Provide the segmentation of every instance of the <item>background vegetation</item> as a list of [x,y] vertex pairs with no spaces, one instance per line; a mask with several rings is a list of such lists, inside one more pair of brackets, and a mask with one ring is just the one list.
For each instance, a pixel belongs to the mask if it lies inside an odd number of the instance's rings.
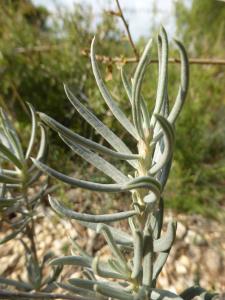
[[[31,102],[37,110],[42,111],[52,116],[67,126],[72,127],[78,131],[82,130],[82,135],[91,136],[100,142],[98,136],[83,122],[67,100],[63,88],[63,82],[68,83],[80,99],[95,111],[95,113],[119,134],[121,128],[113,121],[109,112],[102,101],[93,78],[90,62],[87,55],[93,35],[97,34],[98,45],[97,50],[98,54],[113,57],[128,57],[133,56],[132,48],[118,25],[118,17],[103,12],[100,20],[97,26],[93,26],[95,17],[90,7],[76,4],[71,12],[59,10],[53,15],[43,7],[37,7],[29,0],[2,0],[0,14],[0,104],[17,121],[16,125],[25,145],[28,138],[28,129],[30,122],[25,104],[25,100]],[[200,213],[212,217],[219,217],[225,202],[225,88],[224,80],[225,76],[225,66],[207,65],[192,65],[190,88],[187,102],[177,126],[177,141],[174,164],[166,194],[167,205],[180,211]],[[184,1],[177,1],[175,5],[176,31],[179,38],[184,41],[190,57],[224,58],[225,40],[225,6],[222,2],[211,0],[192,0],[190,6],[186,6]],[[50,139],[52,144],[49,158],[52,165],[57,165],[58,169],[66,168],[70,171],[74,170],[73,160],[76,159],[76,171],[81,172],[83,167],[77,158],[71,157],[67,149],[59,141],[53,134]],[[120,65],[109,62],[101,65],[109,88],[122,107],[129,112],[129,104],[122,89],[119,73]],[[143,92],[151,107],[151,101],[155,95],[155,83],[157,75],[157,65],[151,64]],[[179,69],[179,65],[169,65],[169,93],[171,101],[174,99]],[[137,47],[141,50],[145,41],[143,37],[137,43]],[[171,56],[176,58],[177,54],[171,43]],[[152,26],[148,36],[153,36],[157,29]],[[126,65],[127,72],[132,72],[133,65]],[[127,135],[122,137],[132,144]],[[153,57],[157,50],[153,48]]]

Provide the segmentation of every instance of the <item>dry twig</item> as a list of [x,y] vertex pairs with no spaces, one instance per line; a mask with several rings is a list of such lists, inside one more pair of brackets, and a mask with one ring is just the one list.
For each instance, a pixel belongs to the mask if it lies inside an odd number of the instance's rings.
[[134,53],[137,61],[139,60],[139,54],[136,48],[134,43],[129,29],[129,25],[126,20],[125,18],[119,2],[119,0],[115,0],[118,8],[119,13],[117,14],[121,19],[125,27],[128,37],[130,43]]

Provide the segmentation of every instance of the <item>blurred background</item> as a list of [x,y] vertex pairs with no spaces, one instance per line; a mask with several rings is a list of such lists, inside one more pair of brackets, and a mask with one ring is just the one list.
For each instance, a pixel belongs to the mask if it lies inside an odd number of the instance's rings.
[[[30,120],[25,101],[31,102],[38,111],[43,111],[84,136],[91,137],[96,141],[103,142],[77,114],[66,98],[63,88],[63,83],[69,84],[78,98],[95,111],[96,115],[132,146],[129,136],[125,135],[110,113],[102,100],[94,80],[88,55],[92,38],[96,34],[97,44],[97,52],[100,56],[119,57],[121,62],[114,63],[110,60],[103,62],[101,68],[108,86],[121,107],[130,115],[129,102],[122,87],[119,70],[125,57],[134,57],[133,50],[128,40],[124,25],[116,14],[117,9],[115,1],[91,0],[85,1],[73,0],[1,0],[0,19],[0,104],[11,116],[25,145],[29,137]],[[176,128],[177,140],[173,166],[165,197],[167,206],[178,212],[199,213],[204,216],[220,220],[224,217],[225,187],[225,65],[202,65],[192,64],[190,68],[191,76],[188,98]],[[208,0],[200,0],[136,1],[120,0],[121,6],[137,49],[140,53],[149,37],[156,37],[160,24],[164,25],[169,35],[170,47],[170,57],[177,58],[178,54],[173,44],[173,37],[179,38],[184,44],[190,58],[224,59],[225,39],[225,5],[222,1]],[[50,132],[50,165],[68,174],[74,172],[83,177],[104,181],[100,174],[96,176],[92,169],[78,158],[73,156],[54,133]],[[157,72],[157,64],[151,64],[144,83],[143,92],[150,108],[155,98]],[[169,64],[169,96],[172,104],[178,87],[179,64]],[[128,73],[132,74],[134,64],[130,63],[125,66]],[[157,57],[157,50],[154,45],[152,57]],[[59,193],[65,198],[63,185]]]

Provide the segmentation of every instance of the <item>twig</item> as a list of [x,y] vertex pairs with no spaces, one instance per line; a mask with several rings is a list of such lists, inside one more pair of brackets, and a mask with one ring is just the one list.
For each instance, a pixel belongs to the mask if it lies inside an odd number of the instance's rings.
[[46,299],[71,300],[92,300],[94,299],[80,297],[78,296],[74,296],[67,294],[53,294],[38,292],[31,293],[25,292],[13,292],[5,290],[0,290],[0,299],[11,299],[15,300],[16,299],[29,299],[29,300],[33,299],[37,299],[41,300]]
[[[112,57],[101,55],[96,55],[96,59],[104,63],[120,63],[124,64],[131,63],[135,63],[139,61],[139,57],[122,57],[124,56],[116,57]],[[16,48],[14,52],[14,53],[19,54],[23,54],[48,51],[55,50],[59,47],[58,46],[52,45],[44,45],[39,47],[21,48]],[[209,58],[190,58],[189,61],[190,64],[207,65],[225,65],[225,59]],[[174,58],[170,58],[167,63],[177,64],[175,63],[180,64],[180,59]],[[81,55],[85,56],[89,56],[89,52],[85,49],[81,50]],[[158,63],[158,59],[152,59],[150,63]]]
[[[101,55],[96,55],[96,59],[101,62],[104,63],[119,63],[123,64],[132,63],[136,63],[140,60],[135,57],[122,57],[124,56],[118,57],[112,57]],[[225,65],[225,59],[209,58],[190,58],[189,61],[190,64],[207,65]],[[181,63],[180,59],[174,58],[169,58],[168,61],[168,63],[175,64],[179,64]],[[82,53],[82,55],[87,56],[89,56],[89,52],[85,50],[83,50]],[[152,59],[151,58],[150,63],[158,63],[158,59]]]
[[129,28],[129,26],[125,18],[119,2],[119,0],[115,0],[118,8],[119,13],[118,14],[118,15],[121,19],[124,24],[124,26],[125,26],[129,41],[131,45],[131,46],[133,49],[136,59],[137,60],[139,60],[139,54],[136,48],[131,35]]

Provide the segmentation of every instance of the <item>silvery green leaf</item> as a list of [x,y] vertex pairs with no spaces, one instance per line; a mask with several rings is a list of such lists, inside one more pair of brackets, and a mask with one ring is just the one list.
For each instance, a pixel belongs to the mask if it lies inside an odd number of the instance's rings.
[[161,39],[162,43],[162,51],[160,64],[160,68],[158,82],[157,92],[155,106],[153,112],[152,119],[151,123],[154,128],[155,124],[155,114],[159,114],[160,113],[163,102],[165,95],[167,79],[168,58],[168,42],[167,35],[165,29],[161,26],[158,38]]
[[109,265],[115,272],[120,273],[121,273],[121,266],[118,261],[117,261],[114,259],[108,259],[107,263],[109,264]]
[[161,184],[163,190],[165,186],[168,179],[169,173],[171,168],[172,162],[172,156],[168,161],[163,167],[161,173],[160,175],[159,173],[159,177],[157,176],[158,179]]
[[15,178],[8,176],[7,176],[0,174],[0,183],[11,184],[16,184],[20,183],[20,179]]
[[28,146],[25,157],[26,159],[29,158],[30,155],[35,141],[37,129],[37,120],[36,113],[34,108],[31,104],[27,102],[27,104],[30,110],[32,119],[32,125],[31,134]]
[[7,137],[10,144],[13,149],[15,154],[19,159],[23,160],[24,158],[22,147],[17,134],[15,130],[9,120],[7,116],[2,109],[0,109],[2,124],[3,129],[6,137]]
[[73,239],[70,235],[70,240],[72,244],[72,251],[71,249],[72,255],[75,255],[75,257],[78,253],[78,255],[90,258],[92,257],[86,252],[82,249],[76,241],[77,240]]
[[121,185],[117,184],[105,184],[95,183],[87,181],[81,180],[67,176],[51,168],[44,164],[39,161],[32,159],[33,163],[40,169],[51,176],[56,178],[70,185],[92,190],[100,191],[117,192],[121,191],[122,190]]
[[32,290],[32,286],[28,283],[22,281],[18,281],[10,279],[8,279],[4,277],[0,276],[0,284],[9,285],[7,286],[12,286],[20,290],[23,290],[28,291]]
[[165,134],[164,144],[165,144],[164,150],[162,154],[155,163],[155,165],[153,165],[149,171],[149,175],[150,173],[152,175],[157,173],[167,162],[171,157],[173,152],[174,142],[174,131],[172,125],[163,117],[159,115],[155,115],[156,120],[159,122]]
[[122,82],[124,87],[129,100],[132,106],[132,90],[130,84],[126,75],[124,71],[124,69],[122,66],[121,70],[121,74]]
[[174,241],[176,232],[176,227],[173,222],[174,221],[170,221],[168,224],[166,233],[165,234],[165,235],[160,238],[156,240],[154,240],[153,246],[154,252],[164,252],[170,249]]
[[179,50],[181,59],[181,81],[179,89],[178,94],[173,107],[169,115],[168,120],[173,124],[174,124],[183,106],[187,93],[189,82],[189,66],[187,54],[183,45],[179,41],[175,40],[175,42]]
[[161,234],[161,232],[163,224],[164,205],[164,201],[162,197],[160,197],[158,205],[158,207],[153,213],[151,217],[151,221],[150,222],[152,230],[154,240],[156,240],[160,238]]
[[[165,91],[164,96],[162,102],[162,106],[160,112],[160,114],[164,116],[166,118],[168,117],[169,109],[168,92],[168,75],[166,76]],[[161,75],[160,70],[161,70],[162,56],[162,39],[159,35],[157,40],[158,52],[158,69],[159,67],[158,73],[159,78]],[[159,81],[161,79],[158,79],[158,80]]]
[[[0,127],[0,142],[5,146],[15,155],[15,152],[8,138],[5,134],[4,130],[3,129],[1,125]],[[1,117],[0,115],[0,119],[1,121]]]
[[[67,284],[57,283],[57,286],[65,290],[72,292],[74,294],[75,294],[87,297],[91,297],[92,300],[103,300],[103,299],[107,300],[104,296],[104,298],[99,295],[99,293],[97,296],[96,292],[95,292],[85,289],[73,286],[74,285]],[[83,299],[85,300],[85,298]]]
[[128,293],[122,289],[117,287],[115,287],[115,288],[104,283],[97,283],[94,287],[94,288],[97,292],[101,293],[106,296],[109,297],[121,300],[133,300],[134,298],[132,294]]
[[121,285],[118,284],[120,283],[114,282],[101,281],[95,280],[88,280],[76,278],[72,278],[68,280],[69,283],[74,285],[75,286],[82,288],[93,290],[94,289],[94,285],[99,283],[106,284],[112,287],[117,287],[121,288]]
[[[145,100],[141,94],[140,97],[140,101],[141,109],[143,120],[143,124],[144,128],[150,128],[150,119],[149,112],[147,106],[145,102]],[[121,68],[121,76],[123,84],[127,94],[128,98],[132,105],[132,90],[126,75],[125,76],[124,68]]]
[[1,169],[1,173],[4,175],[6,175],[18,177],[18,176],[20,173],[20,171],[18,170],[14,171],[14,170],[5,169]]
[[124,256],[121,252],[113,238],[112,234],[108,226],[104,225],[106,224],[99,223],[97,226],[97,233],[102,233],[110,249],[117,260],[121,267],[121,271],[129,276],[130,274],[130,270],[127,264],[126,260]]
[[[33,258],[33,256],[31,253],[27,255],[27,259],[26,266],[27,269],[29,282],[32,284],[33,289],[40,289],[42,276],[41,273],[41,269],[37,260]],[[27,252],[29,251],[30,252],[32,250],[28,249]]]
[[61,124],[50,117],[42,113],[39,113],[40,117],[42,120],[44,122],[50,127],[57,132],[69,139],[71,143],[77,143],[88,148],[108,155],[114,158],[126,160],[130,160],[131,159],[135,160],[139,158],[139,154],[131,154],[121,153],[117,152],[97,143],[83,137],[75,133],[62,125]]
[[77,154],[90,163],[98,169],[114,180],[114,181],[118,183],[125,182],[129,180],[127,176],[126,176],[115,167],[111,164],[98,155],[94,153],[90,150],[80,145],[75,143],[71,144],[69,140],[65,138],[60,135],[60,136],[65,143]]
[[[169,112],[169,108],[168,89],[168,78],[166,78],[164,96],[162,100],[162,105],[159,114],[166,118],[167,119]],[[160,69],[161,71],[162,52],[162,40],[160,36],[159,35],[157,40],[158,52],[158,78],[159,76],[158,83],[160,80],[160,75],[161,77]],[[161,151],[160,152],[162,153],[164,149],[164,143],[163,138],[160,138],[159,141],[156,146],[155,152],[159,150],[156,148],[160,148]],[[159,123],[156,123],[154,129],[154,137],[158,134],[161,128],[161,127]],[[162,135],[162,130],[161,132],[161,137]]]
[[96,191],[115,192],[119,192],[126,191],[134,189],[143,188],[149,189],[149,188],[155,193],[159,193],[159,191],[158,187],[159,183],[157,184],[156,180],[154,181],[150,176],[144,177],[140,177],[139,181],[135,179],[130,180],[130,182],[121,184],[104,184],[81,180],[65,175],[49,167],[41,162],[36,160],[32,158],[33,163],[41,170],[49,175],[58,179],[61,181],[73,186],[81,187],[82,188]]
[[151,231],[150,232],[149,228],[145,228],[144,231],[144,235],[143,240],[144,238],[143,255],[143,272],[142,285],[147,287],[151,286],[153,275],[153,258],[154,260],[153,253],[153,239]]
[[117,105],[115,101],[113,99],[105,84],[104,83],[102,78],[100,72],[95,56],[95,52],[94,48],[95,38],[93,38],[91,46],[91,54],[90,52],[93,72],[96,80],[96,82],[102,95],[102,96],[112,112],[117,119],[121,124],[134,138],[138,140],[138,135],[137,131]]
[[[153,268],[153,281],[156,282],[157,278],[161,271],[164,265],[165,264],[169,254],[171,248],[169,249],[168,250],[164,252],[160,252],[154,263]],[[174,228],[174,233],[176,230],[176,222],[172,222],[174,223],[171,223]]]
[[[40,125],[39,124],[41,132],[41,137],[39,145],[38,154],[37,152],[36,160],[42,161],[44,162],[47,156],[48,152],[48,143],[46,130],[44,126]],[[32,175],[33,177],[32,173],[36,168],[35,164],[32,164],[28,171],[31,177]]]
[[75,278],[75,279],[72,278],[68,280],[69,283],[77,287],[86,289],[93,290],[94,286],[98,281],[94,280],[90,280],[82,279]]
[[111,268],[109,264],[103,263],[99,261],[99,257],[97,255],[93,260],[92,265],[92,269],[96,275],[97,275],[104,278],[113,278],[117,279],[128,280],[128,278],[127,274],[123,274],[116,272],[115,271],[115,270]]
[[0,143],[0,153],[2,154],[17,167],[20,169],[24,168],[23,167],[23,163],[21,163],[21,162],[7,147]]
[[[113,148],[119,152],[123,153],[132,154],[130,150],[120,138],[116,135],[105,125],[89,110],[80,102],[70,90],[67,86],[63,85],[67,96],[70,101],[83,118],[108,142]],[[129,162],[133,167],[137,168],[137,164],[133,161],[128,160],[128,164]]]
[[39,149],[36,157],[37,160],[44,161],[47,155],[48,147],[48,143],[46,130],[44,126],[40,125],[39,124],[41,131],[41,137]]
[[169,291],[156,288],[151,289],[149,291],[149,299],[156,300],[160,300],[164,299],[166,300],[170,299],[175,300],[183,300],[183,298],[182,298],[174,293],[173,293]]
[[159,182],[154,178],[151,176],[140,176],[133,179],[131,179],[127,184],[126,182],[126,187],[130,189],[137,189],[142,187],[148,189],[152,192],[153,192],[155,196],[158,199],[160,197],[161,191],[161,186]]
[[[133,242],[132,236],[131,236],[125,232],[117,228],[111,227],[113,226],[105,225],[108,226],[111,232],[113,237],[117,244],[123,245],[132,246]],[[80,224],[95,231],[97,231],[97,223],[87,222],[79,221]]]
[[53,199],[49,197],[49,200],[50,204],[55,211],[59,214],[79,221],[92,222],[98,223],[101,222],[111,222],[118,221],[124,219],[126,219],[133,215],[137,214],[137,212],[133,210],[134,211],[129,211],[118,213],[109,214],[101,215],[94,215],[82,213],[79,213],[71,210],[60,203],[55,199]]
[[91,267],[92,261],[92,259],[87,257],[75,256],[65,256],[63,257],[56,258],[52,260],[51,260],[49,264],[52,265],[75,265],[83,267]]
[[142,55],[135,71],[135,72],[132,84],[132,108],[133,120],[140,137],[144,138],[144,134],[142,121],[141,108],[141,96],[140,94],[141,86],[145,72],[147,65],[149,61],[149,51],[151,47],[152,43],[151,39],[147,44]]
[[133,259],[133,265],[131,277],[132,279],[136,279],[138,277],[140,272],[142,268],[143,248],[143,237],[141,231],[140,232],[139,228],[136,228],[133,222],[132,218],[129,218],[129,222],[133,237],[134,256]]

